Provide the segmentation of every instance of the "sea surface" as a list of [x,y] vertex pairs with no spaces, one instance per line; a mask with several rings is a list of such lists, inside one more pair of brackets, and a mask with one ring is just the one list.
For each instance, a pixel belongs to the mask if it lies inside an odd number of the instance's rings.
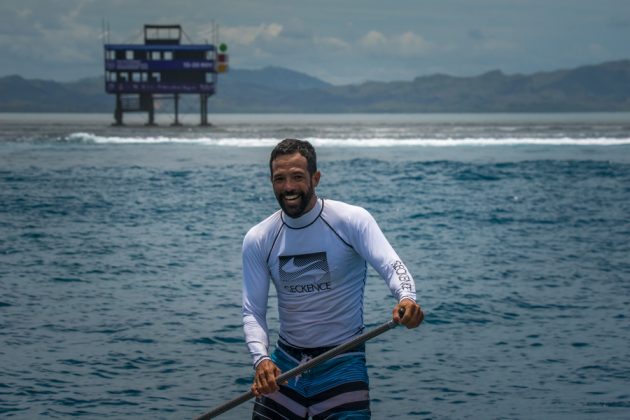
[[[157,127],[144,127],[144,116],[132,116],[125,127],[111,127],[111,115],[0,114],[0,418],[190,419],[248,390],[253,372],[243,338],[240,315],[242,237],[250,227],[277,209],[268,178],[268,154],[275,143],[285,137],[307,138],[317,147],[322,175],[318,195],[367,207],[413,274],[427,321],[417,330],[393,329],[367,344],[374,419],[629,419],[630,411],[630,113],[600,114],[210,115],[211,127],[198,127],[196,115],[183,116],[183,127],[170,127],[171,118],[160,116]],[[394,303],[383,281],[371,269],[365,293],[365,322],[368,329],[387,321]],[[252,401],[225,413],[224,419],[249,418]],[[276,338],[277,314],[272,296],[269,313],[273,342]]]

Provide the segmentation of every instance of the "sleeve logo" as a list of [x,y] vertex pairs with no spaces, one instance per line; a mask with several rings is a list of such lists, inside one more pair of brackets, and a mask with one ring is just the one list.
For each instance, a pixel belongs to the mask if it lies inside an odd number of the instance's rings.
[[411,278],[405,265],[399,259],[392,264],[392,266],[401,284],[400,288],[405,291],[414,292],[413,284]]

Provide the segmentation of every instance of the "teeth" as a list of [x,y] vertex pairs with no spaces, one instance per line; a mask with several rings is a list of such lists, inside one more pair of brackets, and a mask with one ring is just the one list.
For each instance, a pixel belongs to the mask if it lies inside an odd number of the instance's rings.
[[285,195],[285,199],[290,200],[294,200],[298,198],[300,196],[298,195]]

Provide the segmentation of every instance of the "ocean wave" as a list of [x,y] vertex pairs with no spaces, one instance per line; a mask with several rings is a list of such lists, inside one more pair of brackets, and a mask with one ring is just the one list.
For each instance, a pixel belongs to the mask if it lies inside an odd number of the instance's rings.
[[[588,138],[572,138],[568,137],[556,138],[541,138],[523,137],[501,138],[484,137],[448,138],[407,138],[403,139],[393,138],[336,138],[306,137],[305,139],[318,147],[347,147],[351,148],[382,147],[447,147],[470,146],[507,146],[530,145],[553,146],[611,146],[630,145],[630,138],[612,138],[608,137]],[[278,142],[278,138],[249,138],[227,137],[223,138],[203,137],[137,136],[105,136],[79,132],[70,134],[63,141],[103,144],[192,144],[222,147],[272,147]]]
[[66,141],[73,142],[81,142],[101,144],[163,144],[167,143],[186,144],[196,144],[214,146],[241,147],[266,147],[275,145],[279,139],[271,138],[219,138],[201,137],[195,138],[160,136],[151,136],[143,137],[137,136],[133,137],[111,136],[101,136],[89,133],[72,133],[65,138]]

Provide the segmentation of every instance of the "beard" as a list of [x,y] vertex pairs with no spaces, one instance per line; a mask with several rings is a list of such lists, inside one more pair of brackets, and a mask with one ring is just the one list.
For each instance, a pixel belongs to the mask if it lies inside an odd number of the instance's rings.
[[[276,194],[277,201],[285,214],[292,218],[297,218],[303,215],[306,209],[314,196],[314,189],[310,186],[306,191],[298,193],[294,191],[289,191]],[[297,193],[299,197],[299,204],[295,205],[288,205],[285,199],[285,195],[294,195]]]

